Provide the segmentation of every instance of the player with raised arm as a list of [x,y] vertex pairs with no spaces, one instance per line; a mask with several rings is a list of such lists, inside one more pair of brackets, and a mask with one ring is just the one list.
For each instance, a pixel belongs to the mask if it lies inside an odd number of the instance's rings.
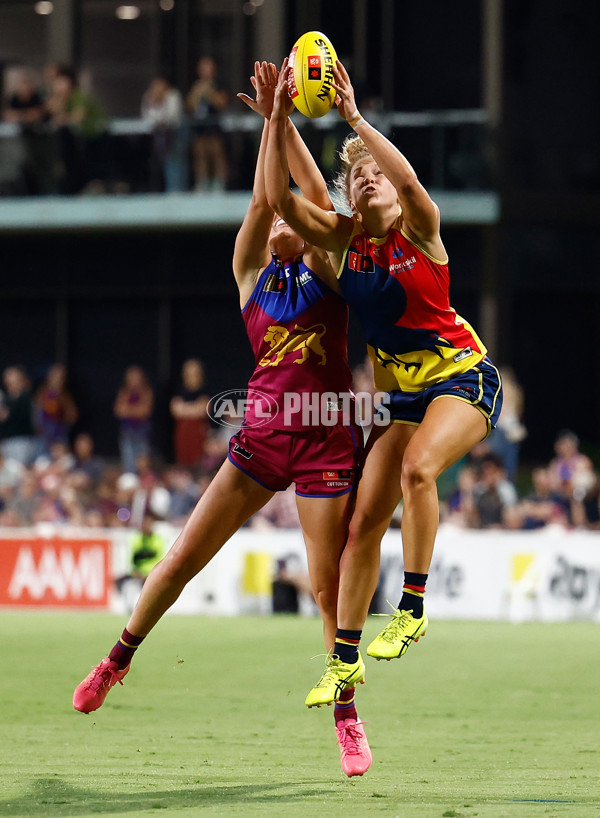
[[[344,296],[360,320],[366,336],[377,388],[388,393],[386,404],[393,422],[374,427],[368,440],[365,465],[341,563],[337,627],[360,636],[378,580],[380,543],[399,500],[404,499],[402,526],[405,578],[402,596],[389,624],[366,649],[376,659],[400,657],[428,626],[423,600],[439,519],[436,479],[445,469],[463,456],[494,427],[501,408],[501,379],[476,332],[450,307],[448,259],[440,234],[440,213],[405,156],[358,112],[350,79],[339,60],[334,72],[338,111],[356,133],[345,140],[341,153],[342,164],[341,183],[353,216],[324,211],[289,191],[285,135],[288,99],[286,62],[280,75],[270,124],[266,163],[267,198],[275,211],[306,240],[327,251],[335,272],[326,280]],[[363,663],[358,650],[336,643],[333,653],[343,659],[342,667],[329,660],[321,680],[307,695],[307,706],[335,700],[344,686],[344,677]]]
[[[256,62],[253,82],[257,99],[239,95],[251,108],[265,117],[250,205],[236,240],[232,267],[239,289],[242,314],[257,364],[249,383],[248,406],[242,428],[230,441],[229,456],[202,496],[172,548],[150,574],[124,632],[111,651],[74,691],[74,708],[87,714],[101,706],[109,690],[126,676],[136,649],[185,587],[253,513],[260,509],[275,493],[295,483],[299,517],[305,539],[312,590],[323,620],[325,643],[329,652],[335,640],[340,555],[344,546],[362,458],[362,433],[355,420],[332,407],[333,423],[327,425],[311,412],[306,417],[286,395],[350,393],[351,375],[347,358],[348,305],[313,273],[318,270],[322,276],[329,262],[325,253],[304,243],[281,218],[275,218],[265,195],[264,164],[274,92],[278,75],[275,65]],[[371,765],[371,754],[362,722],[358,718],[354,701],[354,685],[364,680],[364,666],[346,678],[345,693],[334,712],[343,770],[348,775],[362,775]],[[294,126],[286,122],[283,126],[294,179],[316,208],[332,209],[324,179]],[[264,395],[281,408],[266,424],[259,403]]]

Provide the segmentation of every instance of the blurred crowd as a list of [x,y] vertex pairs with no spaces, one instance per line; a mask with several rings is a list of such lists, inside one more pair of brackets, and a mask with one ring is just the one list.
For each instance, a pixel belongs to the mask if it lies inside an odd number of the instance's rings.
[[43,522],[99,527],[130,526],[140,528],[145,514],[150,513],[156,518],[182,524],[227,454],[227,436],[210,427],[207,412],[208,396],[204,394],[204,373],[201,361],[190,359],[182,367],[181,385],[170,401],[174,438],[175,461],[167,464],[155,455],[151,443],[154,391],[140,366],[128,367],[115,398],[113,410],[118,437],[119,459],[106,459],[98,455],[93,437],[78,424],[79,411],[67,383],[67,370],[61,363],[51,366],[44,380],[34,389],[26,370],[19,366],[8,366],[2,374],[2,390],[0,394],[0,526],[28,526]]
[[[109,131],[110,121],[106,110],[92,91],[86,77],[81,77],[69,66],[52,62],[40,72],[26,66],[10,70],[6,78],[2,115],[3,121],[17,125],[19,130],[16,152],[17,173],[5,187],[5,195],[23,195],[125,193],[131,189],[131,180],[120,178],[119,163]],[[220,84],[216,62],[209,56],[198,61],[196,79],[185,94],[174,87],[165,76],[152,77],[140,101],[140,114],[149,144],[145,145],[146,168],[140,183],[144,191],[224,190],[228,184],[229,169],[225,141],[219,117],[228,105],[228,96]]]
[[600,530],[600,487],[599,476],[590,459],[579,451],[578,435],[569,430],[562,430],[554,441],[554,457],[544,464],[535,466],[528,477],[529,489],[520,496],[515,484],[509,479],[502,458],[492,450],[489,443],[481,443],[474,449],[458,472],[457,484],[443,504],[442,519],[466,528],[487,529],[536,530],[549,525],[596,530]]
[[[76,400],[69,389],[67,368],[59,363],[52,365],[40,383],[33,385],[25,368],[11,365],[3,370],[0,394],[0,526],[16,527],[48,523],[96,527],[131,527],[141,531],[146,517],[182,525],[226,457],[231,429],[212,424],[208,414],[210,397],[205,388],[203,363],[195,358],[183,362],[179,387],[170,398],[169,407],[173,432],[172,456],[160,456],[151,443],[155,392],[141,366],[127,367],[113,404],[119,458],[106,459],[96,453],[96,442],[82,424]],[[498,428],[446,474],[440,489],[442,522],[473,529],[535,530],[551,525],[600,531],[600,476],[591,459],[581,451],[576,433],[565,429],[555,436],[553,457],[529,469],[519,465],[520,446],[527,433],[522,421],[523,394],[511,370],[504,369],[505,403]],[[299,527],[294,489],[278,493],[251,521],[250,526],[261,529]],[[357,392],[372,391],[372,373],[368,360],[354,370],[354,387]],[[392,525],[401,525],[402,507],[400,503]]]

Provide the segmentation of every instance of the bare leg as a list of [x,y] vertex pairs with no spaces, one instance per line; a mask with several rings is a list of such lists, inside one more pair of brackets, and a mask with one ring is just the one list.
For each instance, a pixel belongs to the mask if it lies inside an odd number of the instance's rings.
[[297,505],[306,545],[310,578],[314,597],[322,616],[326,651],[333,649],[337,624],[337,605],[340,556],[346,540],[353,495],[350,493],[339,497],[329,498],[309,498],[297,496]]
[[365,465],[358,489],[356,505],[350,524],[348,540],[340,561],[340,588],[338,600],[338,624],[340,628],[351,630],[362,630],[379,577],[380,559],[380,542],[389,525],[393,513],[401,498],[401,469],[404,450],[417,427],[400,424],[393,424],[386,427],[374,427],[368,441]]
[[466,454],[474,445],[485,437],[487,426],[484,416],[470,404],[445,395],[433,402],[428,408],[424,419],[406,447],[402,463],[402,475],[401,482],[404,499],[404,510],[402,524],[404,562],[405,570],[418,573],[428,573],[431,562],[439,521],[439,507],[436,480],[443,471]]
[[163,560],[154,567],[144,585],[138,602],[127,625],[127,630],[136,636],[145,637],[159,620],[168,608],[174,603],[189,580],[199,572],[254,512],[258,511],[274,494],[246,475],[226,460],[198,503],[177,540]]
[[340,593],[338,603],[338,625],[343,628],[362,630],[379,576],[379,557],[381,540],[387,529],[396,505],[404,496],[404,510],[402,528],[405,571],[428,573],[439,521],[439,512],[436,480],[443,471],[466,454],[487,432],[485,416],[468,403],[444,396],[433,402],[428,408],[423,422],[417,427],[399,423],[374,429],[373,441],[369,440],[365,469],[358,490],[356,509],[351,520],[348,541],[340,566]]

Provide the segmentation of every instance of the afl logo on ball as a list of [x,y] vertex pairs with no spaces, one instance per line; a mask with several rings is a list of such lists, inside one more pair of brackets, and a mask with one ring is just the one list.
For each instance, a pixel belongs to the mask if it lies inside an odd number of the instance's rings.
[[308,79],[320,81],[322,77],[321,66],[321,56],[309,56],[307,60],[308,66]]

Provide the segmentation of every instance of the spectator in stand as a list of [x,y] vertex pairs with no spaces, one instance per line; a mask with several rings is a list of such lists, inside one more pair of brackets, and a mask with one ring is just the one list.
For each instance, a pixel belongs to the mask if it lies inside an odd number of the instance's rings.
[[577,437],[573,432],[563,431],[559,436],[555,444],[556,457],[552,460],[549,467],[553,488],[561,493],[569,508],[569,522],[574,526],[580,528],[597,527],[600,522],[600,511],[598,507],[598,476],[595,471],[592,461],[585,455],[579,451],[579,442]]
[[305,596],[314,601],[310,578],[297,555],[292,553],[277,560],[275,574],[272,585],[272,607],[273,613],[291,613],[298,614],[300,610],[300,597]]
[[518,498],[514,484],[508,480],[501,459],[495,453],[489,453],[481,461],[477,482],[473,489],[474,496],[477,528],[502,528],[505,523],[505,514],[507,510],[516,505]]
[[152,151],[150,171],[151,189],[156,191],[175,192],[187,190],[187,171],[184,155],[184,139],[182,128],[184,110],[182,95],[165,77],[155,77],[142,97],[141,110],[142,118],[146,120],[152,132]]
[[0,448],[0,512],[4,509],[16,490],[20,484],[24,470],[24,466],[16,460],[4,457]]
[[457,487],[450,494],[447,501],[447,517],[445,521],[465,528],[478,528],[479,520],[475,500],[475,488],[477,484],[477,470],[473,467],[465,464],[458,473]]
[[117,394],[114,406],[114,414],[119,420],[120,429],[119,444],[122,465],[125,472],[136,473],[138,455],[150,455],[150,443],[151,421],[154,405],[154,395],[143,369],[138,366],[130,366],[125,373],[123,383]]
[[[115,525],[123,525],[117,516],[120,508],[118,501],[118,493],[116,485],[119,475],[117,470],[110,468],[106,468],[97,486],[93,500],[88,504],[88,512],[95,521],[95,526],[100,518],[103,527],[109,527]],[[130,510],[126,509],[128,514],[127,519],[130,517]]]
[[90,485],[93,489],[97,486],[105,471],[105,465],[103,459],[94,454],[94,441],[91,435],[85,432],[81,432],[75,438],[73,445],[73,451],[75,460],[74,465],[74,471],[84,473]]
[[514,529],[531,530],[542,528],[550,524],[568,525],[570,511],[568,502],[564,496],[553,490],[551,477],[548,468],[542,467],[535,467],[532,472],[533,489],[530,493],[507,513],[506,520],[509,527]]
[[551,461],[549,465],[550,474],[553,490],[561,493],[568,498],[573,497],[573,489],[579,478],[584,484],[587,482],[586,477],[593,469],[591,461],[588,457],[579,451],[579,438],[575,433],[569,430],[563,430],[558,435],[554,444],[555,457]]
[[[124,472],[117,477],[113,487],[112,496],[116,505],[116,512],[110,523],[111,526],[138,527],[141,523],[145,506],[145,492],[139,490],[139,478],[133,472]],[[137,518],[136,522],[131,522],[134,511]]]
[[156,519],[155,515],[148,511],[143,515],[139,532],[135,532],[131,539],[131,569],[129,573],[116,579],[115,584],[120,591],[125,583],[131,580],[136,580],[138,584],[143,585],[152,568],[163,558],[166,550],[166,544],[164,538],[154,530]]
[[19,366],[9,366],[3,372],[4,393],[0,397],[0,447],[5,458],[15,460],[22,464],[27,465],[32,462],[36,454],[36,443],[34,435],[33,416],[33,405],[29,379],[24,369]]
[[141,488],[149,492],[161,483],[161,479],[153,466],[151,458],[148,454],[141,454],[136,459],[136,467],[135,471],[138,477],[140,489]]
[[86,518],[86,511],[82,497],[76,489],[70,485],[67,479],[60,487],[58,494],[58,498],[63,516],[63,521],[66,525],[81,527],[87,525]]
[[200,496],[200,488],[194,481],[190,470],[180,465],[175,465],[167,470],[165,474],[165,482],[169,491],[170,501],[168,516],[169,521],[176,525],[184,525],[187,518],[197,503]]
[[107,116],[97,99],[90,93],[81,89],[75,71],[65,66],[59,66],[52,81],[52,91],[45,104],[50,116],[50,124],[54,134],[56,159],[55,170],[58,192],[68,194],[78,193],[89,183],[94,192],[102,189],[107,170],[106,152],[107,148]]
[[78,418],[78,410],[71,394],[67,387],[67,370],[63,364],[57,363],[51,367],[45,380],[36,393],[34,419],[38,435],[42,442],[44,452],[48,453],[53,443],[58,443],[68,444],[70,431]]
[[573,494],[571,502],[571,519],[575,527],[596,530],[600,529],[600,482],[598,474],[591,467],[586,471],[578,471],[575,478],[573,488]]
[[488,439],[489,449],[499,455],[503,462],[508,478],[514,483],[516,482],[519,462],[520,445],[527,435],[527,431],[522,421],[524,406],[524,397],[523,390],[510,367],[502,367],[500,371],[503,387],[503,405],[496,429],[493,429]]
[[226,108],[228,101],[226,92],[219,86],[217,64],[211,57],[203,57],[198,61],[197,68],[198,77],[187,95],[186,104],[189,112],[193,118],[193,136],[192,147],[194,178],[194,187],[196,191],[224,191],[227,183],[228,170],[223,133],[220,124],[220,114]]
[[61,524],[67,522],[67,517],[65,509],[61,500],[61,486],[60,479],[57,475],[49,474],[40,483],[42,490],[39,496],[36,500],[32,516],[32,523],[34,524],[43,522]]
[[192,467],[198,464],[202,458],[206,438],[209,427],[207,409],[210,398],[204,392],[204,369],[202,363],[196,359],[189,359],[182,366],[182,385],[180,389],[170,402],[170,411],[175,423],[174,436],[175,462],[181,465]]
[[50,444],[48,452],[40,454],[33,463],[33,467],[38,475],[49,473],[64,477],[70,473],[74,467],[75,463],[75,459],[67,444],[59,441]]
[[69,522],[72,513],[74,524],[81,524],[83,515],[78,513],[79,507],[79,501],[73,486],[69,485],[69,477],[74,464],[74,458],[67,445],[60,442],[51,443],[49,454],[41,454],[35,461],[32,468],[37,480],[39,490],[33,513],[33,523],[48,522],[63,524]]
[[15,526],[32,526],[35,514],[41,495],[37,477],[32,471],[25,471],[19,486],[7,504],[6,509],[13,516]]
[[17,74],[13,91],[3,112],[4,121],[19,124],[21,133],[21,138],[24,150],[24,157],[21,171],[22,179],[22,191],[28,195],[44,194],[51,191],[50,172],[50,154],[46,124],[47,114],[42,94],[38,88],[34,72],[27,68],[21,68]]
[[198,470],[201,477],[207,477],[211,480],[219,469],[228,455],[228,437],[218,431],[210,430],[205,441],[203,456]]

